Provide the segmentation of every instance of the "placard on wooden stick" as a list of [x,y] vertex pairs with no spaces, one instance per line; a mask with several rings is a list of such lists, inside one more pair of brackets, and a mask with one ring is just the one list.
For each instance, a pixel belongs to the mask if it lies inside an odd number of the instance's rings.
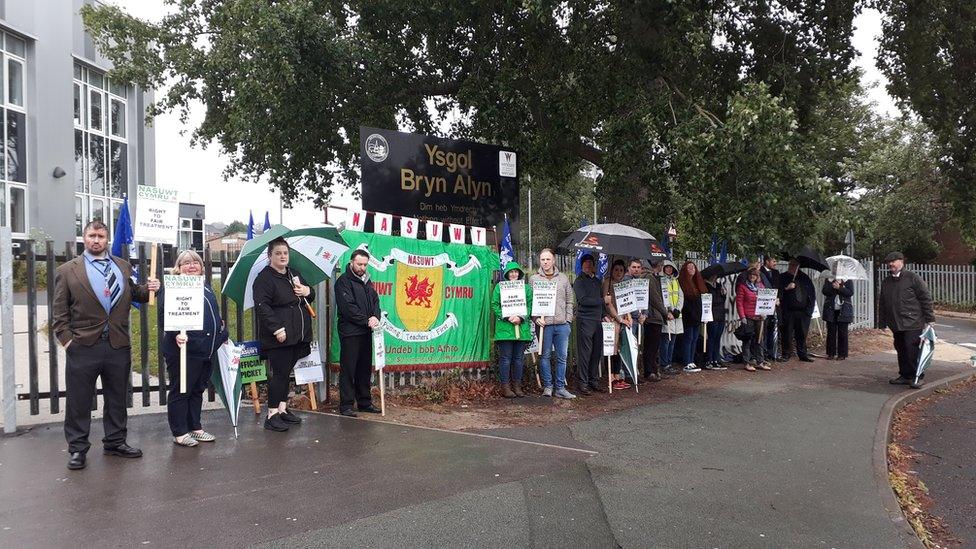
[[381,327],[373,330],[372,335],[373,360],[374,368],[378,373],[379,377],[381,404],[381,415],[385,417],[385,382],[383,370],[386,364],[385,355],[385,342],[383,329]]
[[[204,325],[203,313],[204,309],[204,277],[192,275],[165,275],[164,280],[165,293],[164,310],[164,332],[178,331],[185,337],[187,331],[202,330]],[[180,393],[184,395],[187,391],[186,380],[186,344],[180,346]]]
[[[136,212],[133,230],[133,239],[138,242],[146,242],[151,244],[150,255],[150,271],[154,277],[157,270],[157,244],[168,244],[174,246],[178,245],[179,217],[179,210],[178,191],[145,185],[138,185],[136,197]],[[155,304],[155,292],[150,292],[150,304]]]
[[[513,316],[524,317],[528,316],[528,306],[525,293],[525,282],[521,280],[510,281],[506,280],[499,283],[501,312],[504,318],[508,318]],[[520,326],[515,324],[515,334],[517,339],[520,339]]]

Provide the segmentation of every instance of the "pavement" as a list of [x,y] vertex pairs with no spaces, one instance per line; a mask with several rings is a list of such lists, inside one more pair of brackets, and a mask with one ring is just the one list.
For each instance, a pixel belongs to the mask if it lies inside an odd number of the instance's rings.
[[[265,432],[247,409],[242,411],[241,437],[235,440],[222,411],[205,412],[205,426],[219,436],[219,442],[190,449],[173,446],[162,415],[132,417],[129,440],[147,453],[141,460],[123,460],[91,452],[86,471],[67,471],[61,425],[36,426],[23,435],[0,440],[0,546],[133,545],[176,545],[293,547],[431,547],[448,545],[466,547],[916,547],[918,542],[883,493],[890,488],[874,457],[879,416],[887,403],[910,389],[886,383],[896,370],[893,351],[839,361],[823,361],[767,372],[729,371],[729,383],[689,395],[558,426],[513,428],[461,433],[320,414],[304,414],[306,423],[285,434]],[[947,344],[940,346],[926,379],[931,382],[971,370],[965,349]]]

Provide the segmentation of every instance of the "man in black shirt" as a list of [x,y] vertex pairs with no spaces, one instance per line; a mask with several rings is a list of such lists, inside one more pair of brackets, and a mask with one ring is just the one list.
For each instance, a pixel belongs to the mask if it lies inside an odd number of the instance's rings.
[[581,273],[574,282],[573,288],[577,301],[577,376],[578,394],[588,395],[595,391],[601,392],[606,391],[598,384],[599,367],[603,354],[602,320],[604,313],[604,302],[601,282],[596,276],[595,262],[592,255],[586,253],[581,260]]
[[797,354],[801,362],[814,362],[807,353],[806,339],[816,300],[815,289],[811,279],[804,273],[800,269],[799,263],[795,260],[790,260],[787,272],[781,273],[780,282],[781,309],[783,317],[783,329],[782,338],[783,358],[788,359],[792,356],[791,344],[795,341]]
[[339,412],[343,415],[353,417],[357,416],[352,408],[355,401],[360,412],[381,413],[380,409],[373,405],[371,394],[372,360],[372,330],[380,327],[380,311],[378,294],[370,282],[367,268],[369,255],[364,250],[354,250],[345,272],[335,281],[335,293],[338,312],[337,326],[340,343],[340,379],[339,387],[340,399]]

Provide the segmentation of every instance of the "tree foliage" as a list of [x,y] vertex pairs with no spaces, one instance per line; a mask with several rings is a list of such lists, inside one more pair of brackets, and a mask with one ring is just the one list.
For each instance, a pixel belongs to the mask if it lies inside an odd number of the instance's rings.
[[224,236],[232,235],[238,233],[247,233],[247,225],[239,220],[234,220],[226,227],[223,233]]

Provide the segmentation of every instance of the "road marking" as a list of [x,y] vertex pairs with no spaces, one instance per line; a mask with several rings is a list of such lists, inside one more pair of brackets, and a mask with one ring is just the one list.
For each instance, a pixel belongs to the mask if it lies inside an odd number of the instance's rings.
[[578,448],[545,443],[479,433],[475,433],[463,431],[456,431],[440,428],[399,423],[391,421],[378,419],[368,419],[357,417],[350,417],[335,413],[327,412],[311,412],[307,410],[304,412],[315,413],[350,420],[378,423],[400,427],[426,430],[457,435],[462,435],[524,444],[560,450],[577,452],[592,455],[596,455],[600,452]]
[[976,348],[976,343],[961,343],[958,345],[960,345],[972,348]]
[[933,326],[944,328],[954,328],[954,326],[950,325],[941,324],[937,323],[933,323]]

